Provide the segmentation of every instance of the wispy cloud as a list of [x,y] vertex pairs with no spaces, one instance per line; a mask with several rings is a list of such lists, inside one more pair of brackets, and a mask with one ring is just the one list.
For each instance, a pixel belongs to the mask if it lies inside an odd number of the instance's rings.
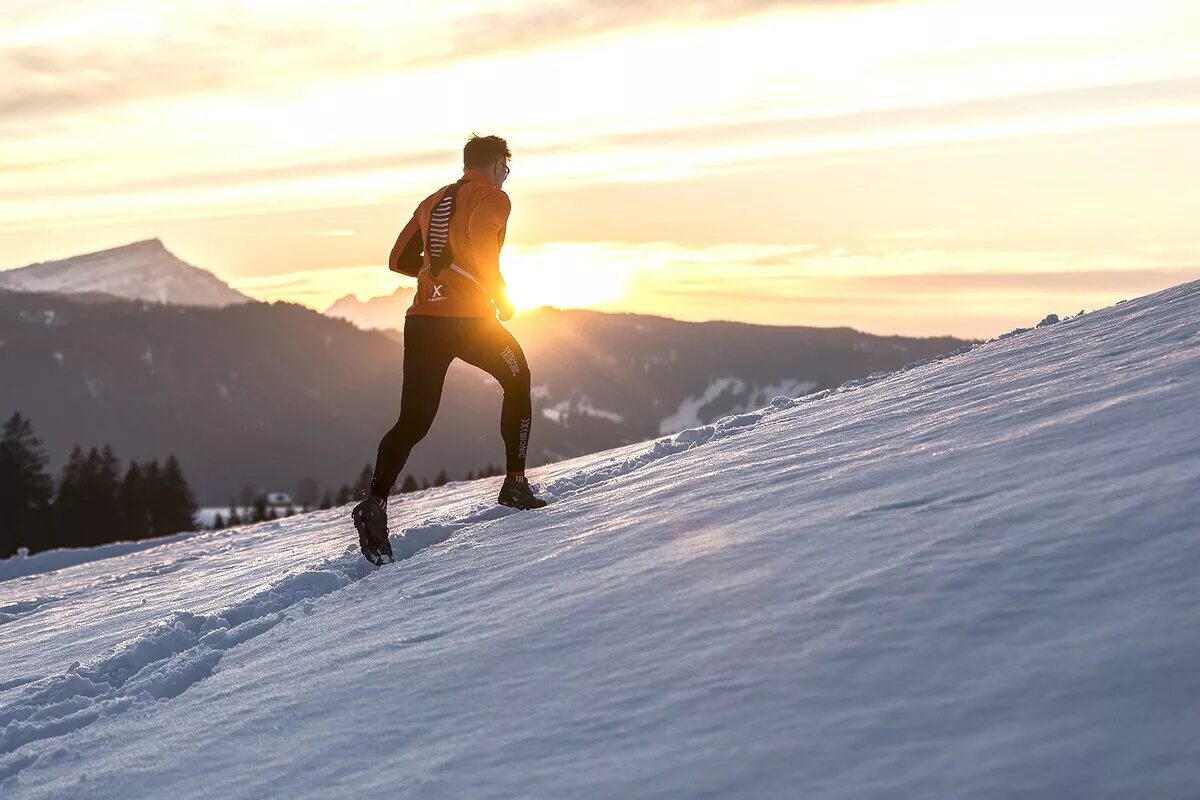
[[154,99],[226,91],[251,92],[291,86],[298,75],[319,76],[321,80],[494,56],[559,45],[576,38],[658,24],[700,24],[783,8],[800,8],[877,3],[889,0],[713,0],[704,3],[675,0],[574,0],[534,3],[479,13],[475,3],[456,4],[453,18],[375,2],[299,5],[282,13],[277,7],[256,11],[254,5],[215,1],[196,8],[185,4],[157,7],[119,0],[109,0],[90,10],[98,23],[107,17],[119,23],[85,36],[38,37],[29,42],[14,34],[0,40],[0,121],[19,124],[35,117]]
[[631,146],[652,146],[668,144],[677,147],[717,141],[725,143],[751,142],[775,139],[795,140],[799,137],[843,137],[869,131],[880,131],[896,137],[906,129],[971,125],[985,132],[987,123],[1022,118],[1069,117],[1083,113],[1114,109],[1191,107],[1200,103],[1200,76],[1032,92],[984,98],[966,98],[932,104],[906,104],[901,98],[893,99],[893,105],[849,113],[821,113],[762,120],[753,120],[623,133],[596,138],[594,145]]
[[92,184],[69,183],[22,189],[6,189],[0,186],[0,196],[13,199],[32,198],[76,197],[99,194],[106,195],[227,186],[245,186],[308,178],[419,169],[447,162],[447,151],[424,152],[398,151],[340,158],[307,159],[288,164],[202,171],[180,171],[129,180],[113,180]]
[[352,294],[366,298],[391,295],[401,281],[384,267],[377,265],[296,271],[264,276],[236,278],[229,284],[239,291],[261,300],[295,302],[320,310],[327,308],[337,299]]
[[508,9],[470,16],[455,26],[453,39],[440,55],[445,58],[522,51],[538,47],[557,46],[576,38],[620,32],[635,28],[662,25],[694,25],[734,19],[781,9],[809,9],[842,6],[880,4],[899,0],[545,0],[539,0],[516,10]]
[[[646,167],[664,163],[664,153],[693,177],[705,170],[728,168],[762,168],[787,158],[1009,138],[1024,125],[1031,131],[1055,132],[1054,120],[1090,120],[1095,127],[1135,124],[1156,110],[1200,108],[1200,77],[1032,94],[845,114],[825,114],[729,124],[704,125],[573,138],[520,147],[520,158],[525,164],[543,162],[554,166],[543,174],[523,175],[525,185],[555,185],[598,169],[604,180],[642,181],[651,177]],[[197,171],[180,171],[146,177],[30,187],[0,188],[0,197],[16,200],[79,197],[238,186],[421,169],[454,162],[456,145],[444,149],[419,152],[400,150],[339,158],[301,158],[286,164]],[[614,157],[623,166],[615,170],[605,167]]]
[[344,42],[340,42],[336,31],[316,17],[255,13],[247,6],[213,2],[213,13],[194,13],[186,5],[158,7],[110,0],[97,9],[126,24],[72,35],[70,24],[64,25],[64,36],[23,41],[19,29],[0,42],[0,121],[29,122],[33,117],[85,111],[96,106],[111,108],[136,101],[226,90],[249,91],[294,83],[297,69],[345,69],[347,64],[362,63],[345,57]]

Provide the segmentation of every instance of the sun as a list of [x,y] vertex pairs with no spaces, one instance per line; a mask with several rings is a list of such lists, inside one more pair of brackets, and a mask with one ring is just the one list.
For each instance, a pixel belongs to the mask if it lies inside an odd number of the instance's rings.
[[589,308],[620,301],[627,296],[634,270],[632,265],[614,260],[606,248],[588,244],[569,244],[557,243],[532,247],[505,249],[502,268],[508,287],[509,298],[518,311],[549,305],[560,308]]

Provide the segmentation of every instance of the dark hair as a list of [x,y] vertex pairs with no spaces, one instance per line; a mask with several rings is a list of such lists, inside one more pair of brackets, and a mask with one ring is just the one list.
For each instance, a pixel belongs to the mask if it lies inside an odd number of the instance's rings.
[[512,158],[505,140],[497,136],[487,136],[481,137],[473,133],[463,149],[464,168],[468,169],[483,168],[502,158]]

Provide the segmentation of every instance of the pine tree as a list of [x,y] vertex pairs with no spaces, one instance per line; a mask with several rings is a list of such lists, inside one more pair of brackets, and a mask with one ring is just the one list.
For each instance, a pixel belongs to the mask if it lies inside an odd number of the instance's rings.
[[409,493],[419,491],[420,486],[411,474],[410,474],[405,477],[400,490],[403,493]]
[[52,512],[54,533],[52,547],[76,547],[85,546],[85,533],[89,519],[88,499],[85,494],[86,486],[86,458],[80,446],[76,443],[61,471]]
[[227,523],[227,527],[231,527],[242,524],[242,520],[238,511],[238,507],[233,499],[231,498]]
[[43,449],[43,444],[33,433],[31,423],[19,413],[14,413],[3,427],[0,443],[0,559],[16,553],[18,547],[27,547],[31,553],[51,547],[50,506],[53,490],[53,481],[45,471],[48,460]]
[[432,486],[438,487],[446,485],[449,481],[449,477],[445,469],[442,469],[437,475]]
[[92,447],[84,457],[81,449],[76,445],[63,471],[54,511],[57,545],[68,547],[90,547],[115,541],[122,537],[124,518],[118,496],[120,488],[119,463],[111,447],[105,446],[102,451]]
[[142,465],[143,478],[149,529],[148,537],[153,537],[161,535],[166,526],[166,521],[170,515],[164,496],[163,488],[164,478],[163,471],[156,459]]
[[220,512],[215,514],[212,526],[212,530],[220,530],[226,527],[226,521]]
[[343,485],[338,491],[336,497],[335,504],[341,506],[350,503],[353,498],[353,489],[348,485]]
[[329,492],[327,490],[323,495],[319,507],[322,510],[326,510],[332,508],[333,504],[332,498]]
[[162,486],[164,517],[159,535],[195,530],[195,516],[198,509],[193,493],[185,479],[178,461],[173,454],[168,457],[164,470]]
[[135,540],[145,539],[153,535],[149,490],[141,465],[131,461],[120,487],[118,497],[123,519],[124,537]]
[[89,469],[93,483],[91,487],[93,524],[91,530],[91,540],[94,545],[104,544],[129,538],[123,527],[123,516],[119,502],[120,480],[120,465],[111,446],[106,445],[99,451],[93,448],[88,455]]

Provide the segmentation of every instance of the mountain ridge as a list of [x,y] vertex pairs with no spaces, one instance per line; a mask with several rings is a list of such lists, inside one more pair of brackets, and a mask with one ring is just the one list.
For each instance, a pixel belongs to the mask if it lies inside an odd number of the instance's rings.
[[107,294],[121,299],[178,305],[220,307],[256,301],[252,298],[231,288],[209,271],[184,262],[168,250],[158,237],[67,258],[41,262],[0,272],[0,287],[15,291],[66,294]]
[[327,307],[322,313],[331,317],[345,319],[364,329],[397,329],[402,328],[406,312],[412,302],[416,287],[400,286],[390,295],[372,297],[362,301],[354,294],[348,294],[338,299]]
[[[368,331],[297,305],[252,303],[219,308],[164,306],[134,301],[79,301],[65,295],[0,292],[0,372],[22,376],[0,398],[0,415],[24,412],[58,465],[73,445],[112,444],[120,457],[144,460],[175,453],[203,503],[225,504],[249,482],[260,490],[290,491],[305,476],[332,490],[356,477],[397,415],[402,371],[402,333]],[[535,417],[530,445],[531,463],[537,465],[644,439],[765,402],[778,392],[828,388],[847,380],[962,346],[963,340],[878,337],[843,329],[795,329],[697,324],[630,315],[611,317],[598,312],[542,310],[519,316],[510,323],[532,365]],[[431,481],[442,468],[456,478],[502,461],[498,429],[500,391],[496,383],[471,367],[452,365],[436,422],[405,471]]]

